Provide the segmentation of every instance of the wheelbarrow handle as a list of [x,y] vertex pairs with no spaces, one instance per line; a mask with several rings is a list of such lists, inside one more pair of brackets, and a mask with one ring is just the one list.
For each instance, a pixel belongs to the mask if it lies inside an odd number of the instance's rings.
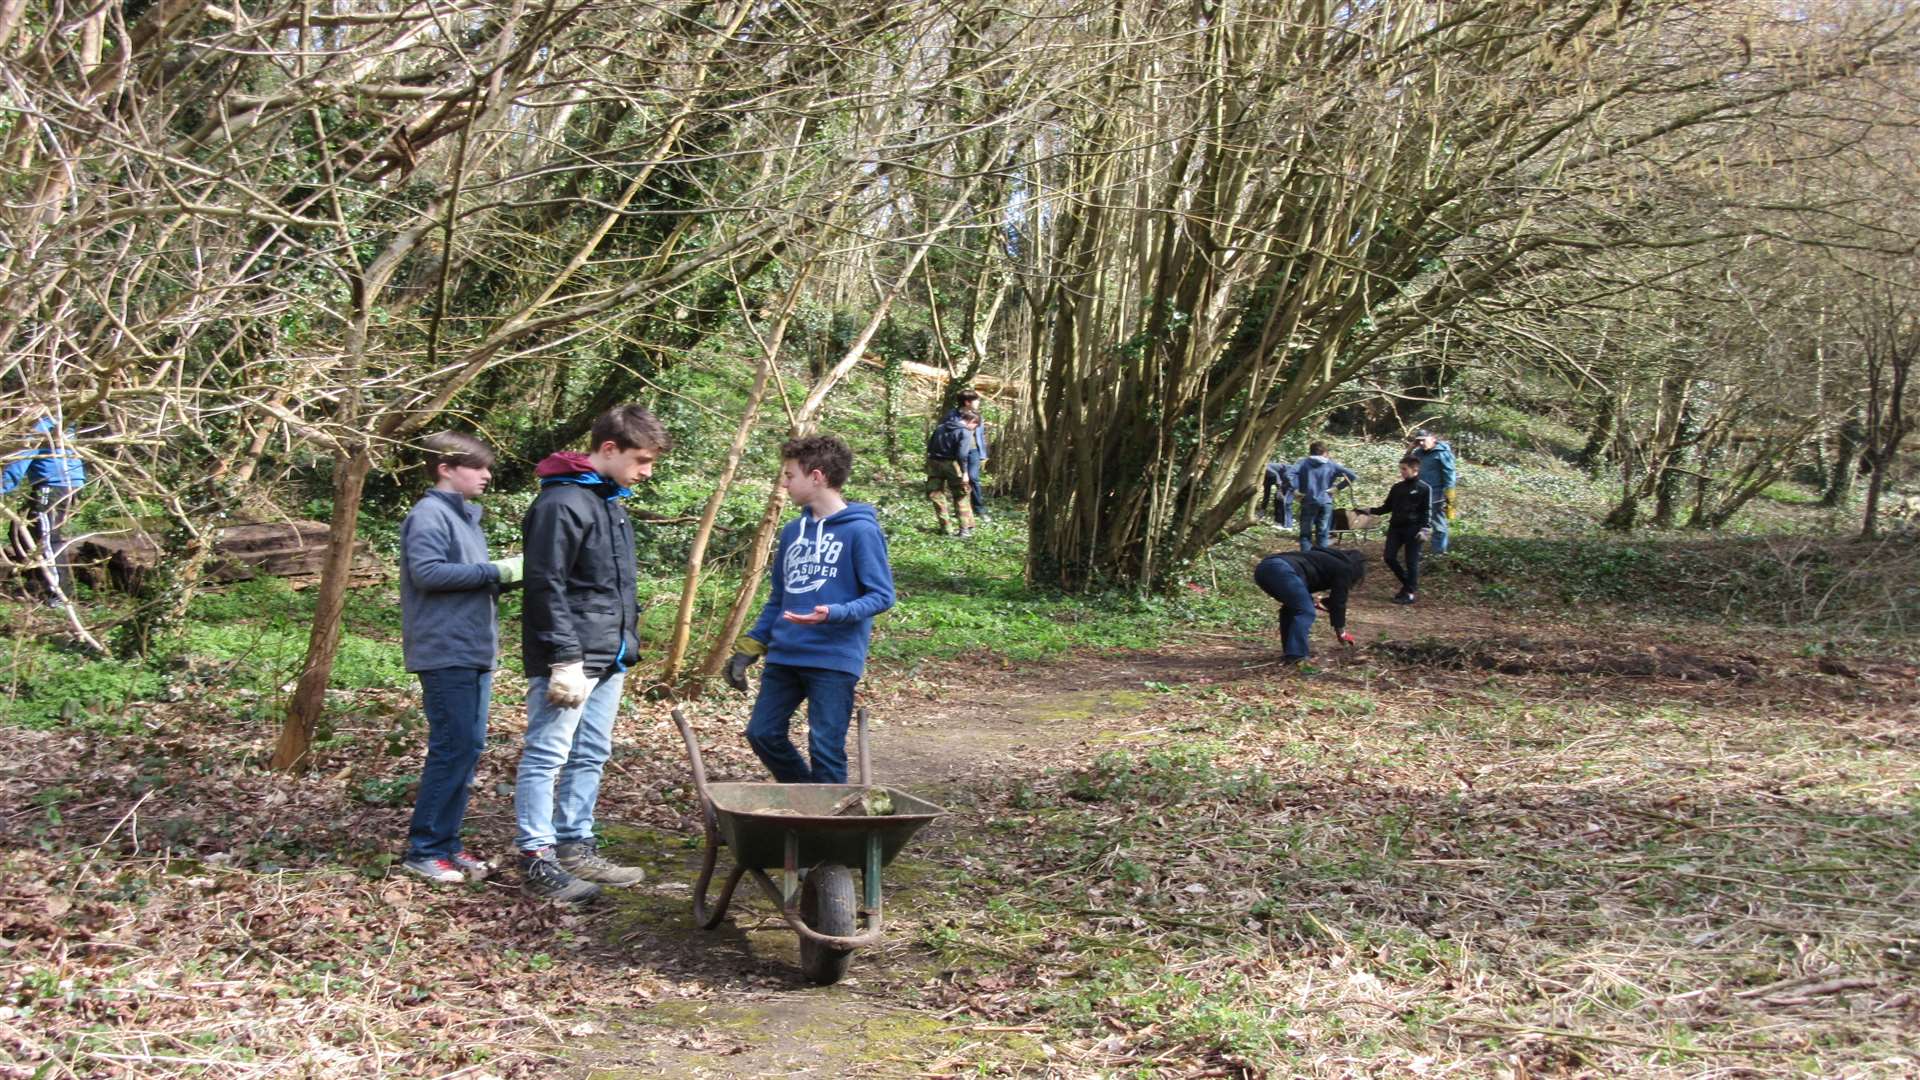
[[717,819],[708,793],[703,760],[696,736],[682,709],[676,706],[671,711],[671,715],[685,743],[691,766],[696,794],[701,804],[703,819],[706,825],[710,840],[717,835]]

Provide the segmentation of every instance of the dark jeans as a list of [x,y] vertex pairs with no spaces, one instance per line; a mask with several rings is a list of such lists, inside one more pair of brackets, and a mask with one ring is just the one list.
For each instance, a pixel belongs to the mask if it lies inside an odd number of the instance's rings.
[[986,510],[980,477],[980,472],[983,460],[979,454],[969,454],[966,459],[966,469],[969,481],[971,507],[976,518],[984,514]]
[[1299,531],[1300,550],[1306,551],[1314,547],[1328,547],[1333,511],[1332,501],[1322,503],[1303,499],[1301,503],[1301,513]]
[[[836,670],[792,666],[767,662],[745,734],[750,746],[779,783],[845,783],[847,779],[846,735],[852,713],[857,675]],[[809,734],[808,759],[801,758],[789,735],[791,718],[802,702],[806,703]]]
[[448,668],[417,672],[423,691],[423,707],[429,722],[428,748],[408,837],[408,858],[446,858],[463,849],[459,834],[468,802],[474,772],[486,739],[492,672],[465,668]]
[[1275,524],[1282,528],[1292,528],[1294,515],[1294,497],[1290,494],[1284,494],[1276,499],[1273,511],[1273,519]]
[[[1423,542],[1419,539],[1417,530],[1390,530],[1386,533],[1384,545],[1384,557],[1386,565],[1401,583],[1405,592],[1411,594],[1417,592]],[[1395,557],[1404,552],[1405,558],[1404,564]]]
[[1298,569],[1284,557],[1270,555],[1255,567],[1255,582],[1265,592],[1282,605],[1280,620],[1283,636],[1283,654],[1288,659],[1302,659],[1310,655],[1309,632],[1316,618],[1312,595]]

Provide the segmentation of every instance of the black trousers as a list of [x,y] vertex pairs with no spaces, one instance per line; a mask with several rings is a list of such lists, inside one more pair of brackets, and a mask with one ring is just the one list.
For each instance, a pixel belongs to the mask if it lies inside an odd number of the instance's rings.
[[15,535],[16,559],[31,567],[30,576],[40,593],[49,601],[72,598],[74,586],[69,554],[65,549],[62,529],[71,510],[75,489],[64,487],[41,487],[34,490],[28,515],[26,536]]
[[[1417,593],[1420,563],[1423,543],[1419,538],[1417,530],[1389,530],[1385,535],[1384,556],[1387,567],[1402,584],[1404,592]],[[1404,564],[1396,557],[1403,554],[1405,558]]]

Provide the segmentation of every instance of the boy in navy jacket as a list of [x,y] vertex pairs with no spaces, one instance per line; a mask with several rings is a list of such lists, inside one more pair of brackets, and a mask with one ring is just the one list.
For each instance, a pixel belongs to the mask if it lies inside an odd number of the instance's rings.
[[[841,490],[849,477],[853,454],[843,442],[830,436],[818,435],[790,440],[781,447],[783,485],[802,512],[782,529],[770,594],[755,625],[740,638],[725,673],[729,686],[747,691],[747,669],[762,656],[767,662],[745,735],[750,745],[779,783],[846,783],[846,738],[857,683],[865,668],[873,617],[893,606],[895,595],[885,539],[871,505],[846,502]],[[789,736],[790,719],[803,700],[808,705],[809,753],[802,759]]]

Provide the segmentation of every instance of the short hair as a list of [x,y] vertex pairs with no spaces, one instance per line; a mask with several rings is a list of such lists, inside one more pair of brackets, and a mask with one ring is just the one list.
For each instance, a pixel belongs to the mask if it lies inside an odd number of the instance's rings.
[[980,421],[980,415],[977,411],[970,409],[962,409],[958,411],[958,418],[965,423],[974,423]]
[[1314,456],[1326,455],[1327,451],[1326,445],[1322,442],[1317,441],[1310,443],[1309,450],[1309,455]]
[[470,435],[454,431],[442,431],[425,437],[420,443],[424,466],[430,479],[437,483],[439,479],[439,466],[444,465],[477,468],[491,468],[496,460],[495,454],[485,443]]
[[1409,454],[1402,457],[1399,461],[1400,466],[1411,466],[1417,469],[1421,466],[1422,462],[1420,458],[1411,454]]
[[780,446],[781,461],[794,461],[806,472],[820,471],[829,486],[837,490],[844,487],[849,479],[853,457],[851,449],[841,440],[829,435],[813,435],[788,440]]
[[661,421],[649,411],[640,405],[624,405],[615,407],[602,414],[593,423],[590,434],[593,451],[611,440],[620,450],[639,449],[652,449],[664,452],[672,448],[672,440]]
[[959,391],[956,396],[956,400],[963,405],[970,402],[977,402],[981,396],[978,391],[971,388],[964,388]]

